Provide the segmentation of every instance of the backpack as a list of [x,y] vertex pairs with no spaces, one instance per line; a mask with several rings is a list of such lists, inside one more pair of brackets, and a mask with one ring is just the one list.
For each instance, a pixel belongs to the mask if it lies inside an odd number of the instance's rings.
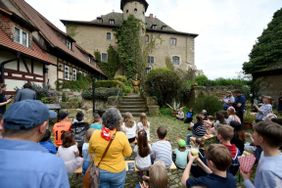
[[89,127],[89,124],[85,122],[76,122],[72,124],[72,130],[74,137],[74,138],[78,145],[78,147],[82,147],[82,146],[84,142],[85,135]]
[[240,165],[238,158],[240,154],[240,152],[238,148],[236,148],[236,154],[232,159],[232,161],[231,166],[230,166],[228,171],[235,176],[237,173],[239,169]]

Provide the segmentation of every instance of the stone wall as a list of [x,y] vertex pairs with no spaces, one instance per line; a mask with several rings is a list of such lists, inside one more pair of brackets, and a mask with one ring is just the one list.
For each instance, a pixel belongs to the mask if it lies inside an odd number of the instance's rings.
[[273,105],[276,106],[277,106],[279,97],[282,97],[282,74],[278,75],[272,75],[260,77],[256,79],[255,78],[255,83],[256,87],[258,90],[258,96],[265,95],[271,96],[273,99]]

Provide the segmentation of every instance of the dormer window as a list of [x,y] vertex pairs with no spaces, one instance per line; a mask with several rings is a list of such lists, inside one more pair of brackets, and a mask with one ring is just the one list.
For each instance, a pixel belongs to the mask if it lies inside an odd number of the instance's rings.
[[67,40],[66,43],[67,48],[71,50],[72,48],[72,43],[71,42]]
[[161,28],[161,30],[166,30],[167,28],[166,24],[165,26],[164,24]]
[[29,37],[27,32],[23,30],[16,27],[15,26],[14,37],[14,41],[26,47],[29,47]]
[[157,29],[157,25],[155,24],[154,23],[151,27],[151,29],[156,30]]
[[98,23],[103,23],[103,19],[100,17],[97,18]]
[[109,24],[114,25],[115,24],[115,20],[113,19],[109,19]]

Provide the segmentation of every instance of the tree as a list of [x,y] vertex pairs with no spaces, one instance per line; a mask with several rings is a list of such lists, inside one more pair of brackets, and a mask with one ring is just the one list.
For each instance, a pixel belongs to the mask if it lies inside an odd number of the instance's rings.
[[274,13],[273,19],[272,20],[268,25],[267,29],[265,29],[260,37],[258,37],[257,43],[254,45],[252,50],[249,56],[250,59],[249,62],[245,62],[243,66],[243,70],[247,73],[251,73],[251,74],[255,71],[259,70],[263,70],[269,67],[274,67],[278,64],[282,65],[282,7],[281,9]]
[[171,103],[173,99],[177,99],[178,101],[177,95],[181,85],[179,76],[173,71],[166,68],[160,68],[158,69],[154,69],[147,75],[147,79],[145,83],[145,89],[147,93],[151,96],[155,96],[158,100],[159,105],[163,106],[167,103]]
[[130,15],[127,20],[123,21],[123,23],[121,27],[116,30],[117,47],[117,51],[120,59],[120,64],[123,71],[125,75],[129,78],[135,78],[136,73],[140,79],[145,71],[145,60],[143,52],[143,47],[142,42],[144,37],[142,37],[141,32],[141,26],[140,21],[135,18],[134,16]]

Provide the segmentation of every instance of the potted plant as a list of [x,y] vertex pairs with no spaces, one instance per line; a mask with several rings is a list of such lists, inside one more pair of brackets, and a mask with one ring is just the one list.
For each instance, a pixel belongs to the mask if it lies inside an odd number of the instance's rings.
[[172,110],[171,113],[173,117],[176,117],[177,112],[180,108],[184,108],[182,107],[181,107],[179,102],[177,102],[174,98],[171,105],[167,103],[165,104]]

